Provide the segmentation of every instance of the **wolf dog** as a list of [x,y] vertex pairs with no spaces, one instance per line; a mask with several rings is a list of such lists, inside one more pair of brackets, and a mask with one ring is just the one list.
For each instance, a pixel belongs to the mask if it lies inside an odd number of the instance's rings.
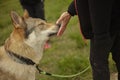
[[35,80],[35,74],[37,70],[35,66],[37,64],[39,64],[39,60],[40,61],[43,54],[44,49],[44,45],[47,40],[48,40],[50,36],[54,35],[58,32],[59,28],[59,26],[55,24],[49,23],[48,23],[45,21],[37,18],[33,18],[29,16],[28,12],[25,9],[23,16],[20,16],[17,12],[13,11],[12,10],[10,14],[12,22],[14,27],[13,30],[10,35],[6,40],[3,46],[0,47],[0,80]]

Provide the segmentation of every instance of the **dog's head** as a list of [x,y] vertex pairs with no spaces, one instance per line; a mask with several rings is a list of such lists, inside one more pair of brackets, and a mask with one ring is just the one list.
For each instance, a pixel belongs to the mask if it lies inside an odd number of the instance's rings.
[[57,32],[59,28],[59,26],[55,24],[47,23],[46,21],[42,20],[43,19],[29,17],[29,15],[27,11],[25,10],[23,17],[19,16],[17,13],[12,11],[11,14],[11,19],[12,19],[15,31],[16,31],[20,34],[23,34],[21,35],[27,42],[27,40],[32,41],[32,39],[39,40],[39,39],[45,41],[51,36],[57,33]]
[[44,43],[48,40],[49,37],[57,33],[57,32],[59,28],[59,26],[55,24],[48,23],[45,21],[38,18],[33,18],[28,16],[30,15],[28,13],[25,9],[24,15],[22,17],[15,12],[13,10],[10,15],[11,15],[12,22],[14,26],[14,29],[10,36],[10,37],[7,41],[7,49],[11,50],[16,53],[25,57],[27,57],[38,63],[38,62],[41,58],[42,56],[42,52],[44,47]]

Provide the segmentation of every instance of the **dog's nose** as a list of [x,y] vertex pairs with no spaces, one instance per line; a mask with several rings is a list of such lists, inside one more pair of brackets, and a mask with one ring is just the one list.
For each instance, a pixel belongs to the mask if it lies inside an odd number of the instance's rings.
[[60,28],[61,26],[61,24],[55,24]]

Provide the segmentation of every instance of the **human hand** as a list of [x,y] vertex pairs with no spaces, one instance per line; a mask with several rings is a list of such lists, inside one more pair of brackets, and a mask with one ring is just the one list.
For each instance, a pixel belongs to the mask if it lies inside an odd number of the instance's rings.
[[57,34],[57,36],[61,36],[65,30],[68,23],[71,17],[71,15],[67,12],[63,12],[59,19],[56,21],[56,24],[61,24],[60,28]]

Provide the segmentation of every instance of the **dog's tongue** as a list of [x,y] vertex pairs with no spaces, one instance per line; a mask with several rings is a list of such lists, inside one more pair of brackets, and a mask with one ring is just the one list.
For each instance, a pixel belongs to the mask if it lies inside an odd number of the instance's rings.
[[45,45],[44,44],[44,49],[52,48],[51,47],[51,46],[47,41]]

